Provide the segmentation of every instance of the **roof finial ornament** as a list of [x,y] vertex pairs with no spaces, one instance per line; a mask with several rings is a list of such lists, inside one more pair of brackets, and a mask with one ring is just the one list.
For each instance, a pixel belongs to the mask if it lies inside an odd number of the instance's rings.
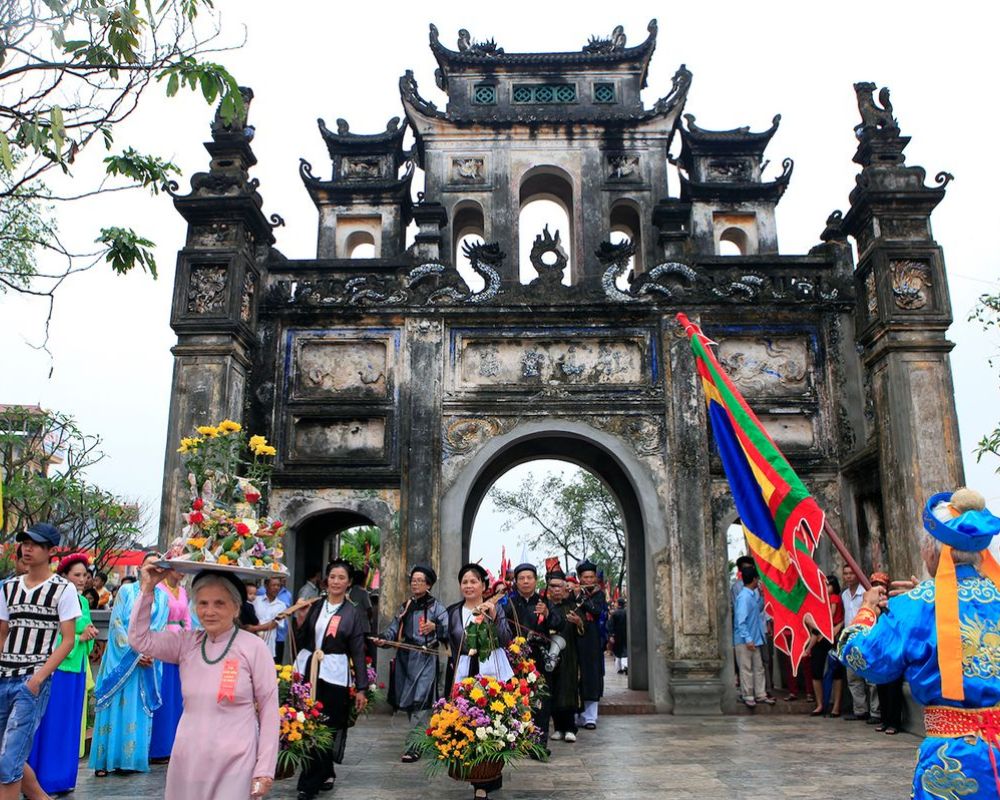
[[879,100],[881,108],[876,104],[873,95],[877,84],[870,82],[859,82],[854,84],[859,109],[862,119],[862,124],[855,129],[859,137],[866,131],[877,130],[898,134],[899,130],[898,123],[893,116],[893,109],[890,99],[890,91],[888,87],[883,87],[879,92]]
[[349,124],[347,120],[339,117],[336,121],[338,135],[346,135],[350,132],[350,128]]
[[503,48],[498,47],[494,39],[477,42],[473,40],[469,31],[463,28],[459,30],[459,35],[457,44],[459,52],[469,55],[480,56],[497,56],[505,54]]
[[610,37],[604,38],[597,36],[591,36],[587,43],[583,48],[583,52],[594,54],[608,54],[624,50],[626,45],[626,35],[622,25],[618,25],[613,30]]

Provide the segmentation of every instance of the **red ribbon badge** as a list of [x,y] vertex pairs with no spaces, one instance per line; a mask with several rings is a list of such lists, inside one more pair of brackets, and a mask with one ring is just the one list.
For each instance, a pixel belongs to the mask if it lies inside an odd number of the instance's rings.
[[325,635],[335,637],[339,629],[339,625],[341,620],[341,616],[335,615],[331,617]]
[[231,702],[235,702],[235,691],[239,670],[239,663],[238,659],[233,658],[231,659],[226,659],[223,666],[220,684],[217,699],[220,704],[223,700],[227,700]]

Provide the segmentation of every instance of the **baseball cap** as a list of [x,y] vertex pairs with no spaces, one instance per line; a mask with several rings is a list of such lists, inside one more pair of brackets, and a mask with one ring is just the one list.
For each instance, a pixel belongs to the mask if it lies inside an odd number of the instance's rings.
[[61,538],[61,534],[58,528],[50,523],[40,522],[32,525],[26,530],[18,533],[15,538],[18,543],[30,539],[37,543],[52,547],[58,546]]

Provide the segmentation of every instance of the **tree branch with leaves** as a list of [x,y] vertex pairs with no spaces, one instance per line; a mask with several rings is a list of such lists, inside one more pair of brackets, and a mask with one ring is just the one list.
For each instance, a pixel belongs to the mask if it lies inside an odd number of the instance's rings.
[[[61,242],[55,220],[67,205],[103,193],[145,188],[155,194],[180,171],[174,163],[130,146],[113,153],[115,127],[131,116],[150,83],[160,83],[169,97],[186,88],[200,93],[208,104],[220,103],[221,118],[229,122],[244,113],[245,104],[235,78],[213,57],[220,52],[220,22],[209,0],[0,0],[0,291],[48,298],[46,337],[56,291],[68,277],[106,262],[119,275],[139,268],[157,277],[154,243],[125,225],[109,224],[94,231],[94,248],[74,249]],[[96,141],[107,152],[101,177],[91,181],[73,174],[79,154]],[[67,191],[52,190],[54,184],[72,187]]]
[[[1000,330],[1000,292],[993,294],[984,294],[980,296],[975,307],[969,317],[969,321],[976,321],[980,323],[984,331],[990,332]],[[975,450],[977,461],[981,461],[983,456],[989,454],[1000,458],[1000,423],[992,432],[984,436],[977,444]],[[998,353],[993,353],[988,359],[988,363],[992,368],[997,366]],[[994,470],[1000,474],[1000,465]]]

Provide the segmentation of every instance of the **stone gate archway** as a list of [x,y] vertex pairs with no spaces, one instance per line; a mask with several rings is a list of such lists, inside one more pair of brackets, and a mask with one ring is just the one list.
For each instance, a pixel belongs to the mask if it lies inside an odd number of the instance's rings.
[[649,691],[654,700],[659,696],[665,700],[668,688],[666,670],[651,658],[657,647],[649,645],[654,637],[651,631],[647,573],[650,553],[663,547],[650,540],[666,537],[656,489],[648,472],[633,456],[628,445],[613,436],[579,423],[552,419],[522,425],[486,443],[468,463],[444,496],[441,505],[441,567],[446,578],[453,576],[468,558],[473,524],[478,510],[489,489],[498,477],[517,464],[542,458],[550,458],[568,461],[589,470],[602,480],[619,502],[626,528],[629,583],[629,606],[630,688]]

